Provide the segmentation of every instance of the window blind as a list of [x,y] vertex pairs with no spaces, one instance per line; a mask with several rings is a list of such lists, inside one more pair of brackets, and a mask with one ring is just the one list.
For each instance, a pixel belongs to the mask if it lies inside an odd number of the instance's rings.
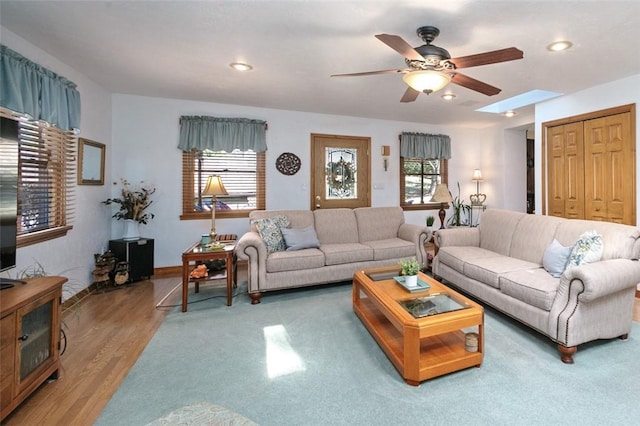
[[64,235],[71,228],[74,212],[75,167],[76,163],[75,153],[78,140],[72,131],[63,131],[43,121],[33,121],[4,108],[0,108],[0,116],[18,121],[18,137],[19,141],[18,158],[19,179],[18,184],[18,247],[24,246]]

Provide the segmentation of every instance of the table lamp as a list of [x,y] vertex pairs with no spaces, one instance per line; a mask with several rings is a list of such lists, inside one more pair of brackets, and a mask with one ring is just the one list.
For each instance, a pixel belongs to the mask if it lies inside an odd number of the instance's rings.
[[475,206],[481,206],[486,199],[486,195],[479,193],[479,183],[483,181],[482,175],[480,169],[475,169],[473,173],[472,181],[477,183],[477,189],[476,194],[473,194],[470,196],[471,204]]
[[212,197],[211,209],[212,217],[211,229],[210,233],[211,239],[214,242],[217,235],[215,227],[216,198],[216,196],[221,195],[228,195],[228,193],[224,186],[220,176],[212,175],[208,179],[204,189],[201,195],[211,195]]
[[438,214],[440,219],[441,225],[440,229],[444,229],[444,223],[445,215],[444,204],[452,202],[453,200],[451,195],[446,184],[442,183],[437,185],[435,192],[430,201],[440,203],[440,209]]

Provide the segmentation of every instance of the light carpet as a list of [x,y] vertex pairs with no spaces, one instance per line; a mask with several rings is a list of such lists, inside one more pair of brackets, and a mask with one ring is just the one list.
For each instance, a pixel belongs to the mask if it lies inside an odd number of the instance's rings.
[[190,300],[218,294],[222,297],[190,305],[187,314],[173,309],[98,419],[97,425],[144,425],[182,407],[202,401],[224,407],[260,425],[379,425],[399,424],[494,425],[551,424],[557,425],[637,424],[640,417],[638,363],[640,359],[640,325],[635,323],[628,340],[600,341],[580,346],[573,365],[562,364],[555,343],[489,308],[485,315],[485,358],[481,368],[471,368],[427,381],[415,388],[406,384],[352,311],[350,283],[265,294],[260,305],[250,305],[245,282],[231,307],[225,306],[224,290],[204,287],[199,295],[190,296]]

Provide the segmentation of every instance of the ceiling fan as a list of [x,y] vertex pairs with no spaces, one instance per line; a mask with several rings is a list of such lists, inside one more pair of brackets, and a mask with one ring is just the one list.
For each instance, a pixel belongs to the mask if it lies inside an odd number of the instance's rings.
[[375,37],[405,57],[408,68],[383,70],[345,74],[336,74],[331,77],[360,76],[382,74],[403,74],[403,80],[409,86],[401,99],[401,102],[411,102],[415,101],[420,92],[429,94],[441,89],[450,82],[484,94],[490,96],[500,93],[501,89],[457,72],[458,69],[509,61],[523,58],[523,51],[513,47],[456,58],[452,58],[447,50],[431,44],[441,31],[433,26],[424,26],[417,29],[416,33],[425,43],[424,45],[414,48],[399,36],[387,34],[379,34]]

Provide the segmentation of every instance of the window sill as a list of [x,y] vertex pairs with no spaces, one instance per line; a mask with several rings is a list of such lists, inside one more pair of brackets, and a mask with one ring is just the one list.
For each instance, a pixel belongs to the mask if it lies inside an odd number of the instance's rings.
[[31,233],[19,235],[17,238],[17,248],[19,248],[35,244],[65,236],[67,235],[68,231],[72,229],[72,226],[63,226]]
[[[254,210],[237,210],[233,211],[216,211],[215,217],[217,221],[219,219],[234,218],[248,218],[250,213],[250,212]],[[195,212],[191,213],[185,213],[180,216],[180,220],[211,220],[211,212]]]

